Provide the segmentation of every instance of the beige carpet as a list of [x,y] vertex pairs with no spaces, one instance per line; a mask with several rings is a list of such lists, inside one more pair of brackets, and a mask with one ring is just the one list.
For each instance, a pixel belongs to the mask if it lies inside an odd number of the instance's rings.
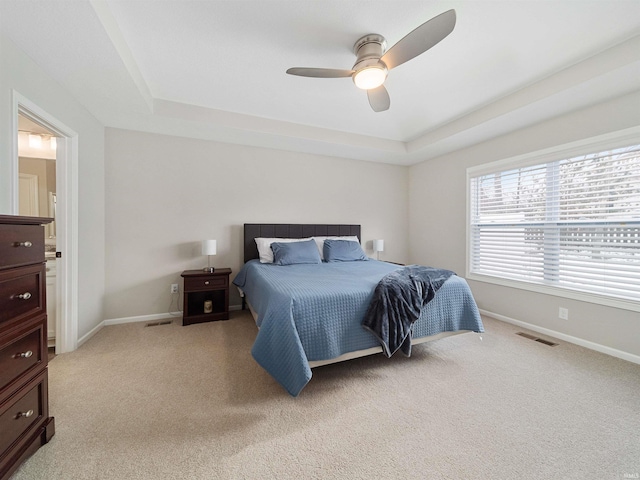
[[151,327],[138,324],[108,326],[75,352],[56,356],[50,364],[50,405],[56,420],[56,436],[19,469],[14,479],[410,479],[635,479],[640,471],[640,366],[563,342],[555,348],[514,335],[521,329],[487,318],[482,342],[477,334],[466,334],[415,347],[411,358],[374,356],[315,369],[313,378],[298,398],[292,398],[254,362],[249,351],[257,330],[249,314],[235,311],[229,321],[181,327],[179,319],[170,325]]

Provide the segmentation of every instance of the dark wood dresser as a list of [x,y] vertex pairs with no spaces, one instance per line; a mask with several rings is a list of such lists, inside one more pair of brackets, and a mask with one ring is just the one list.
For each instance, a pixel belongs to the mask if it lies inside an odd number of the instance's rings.
[[54,434],[54,418],[49,416],[48,399],[46,288],[45,278],[44,225],[50,222],[51,218],[27,217],[0,215],[0,479],[5,480],[17,469],[20,464],[41,446],[49,441]]

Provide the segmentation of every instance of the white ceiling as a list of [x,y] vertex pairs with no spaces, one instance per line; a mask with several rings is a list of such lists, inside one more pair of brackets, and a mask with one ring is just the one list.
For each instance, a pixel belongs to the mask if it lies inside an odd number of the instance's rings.
[[[611,98],[640,90],[640,1],[608,0],[409,1],[297,0],[283,1],[181,0],[0,0],[0,29],[107,126],[406,165],[434,157]],[[380,33],[391,46],[417,26],[450,8],[456,9],[457,23],[453,32],[431,50],[390,72],[386,85],[392,99],[389,111],[373,113],[364,92],[356,88],[350,79],[315,79],[286,75],[286,68],[297,66],[349,69],[354,64],[353,43],[365,33]]]

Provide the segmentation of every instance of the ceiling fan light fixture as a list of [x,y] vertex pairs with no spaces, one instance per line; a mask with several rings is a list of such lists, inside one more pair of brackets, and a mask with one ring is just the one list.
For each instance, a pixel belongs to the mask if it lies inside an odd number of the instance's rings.
[[388,110],[390,105],[390,100],[388,92],[384,85],[388,71],[422,54],[441,41],[452,32],[456,22],[456,15],[455,10],[451,9],[425,22],[407,34],[388,50],[385,37],[379,34],[371,33],[360,37],[353,46],[353,51],[356,56],[356,62],[350,70],[339,69],[297,67],[288,69],[286,74],[316,78],[336,78],[351,77],[356,87],[367,91],[367,95],[371,108],[376,112],[382,112]]
[[356,86],[361,89],[367,90],[376,88],[383,84],[386,79],[387,71],[379,66],[369,66],[371,67],[366,67],[356,72],[353,77],[353,80]]

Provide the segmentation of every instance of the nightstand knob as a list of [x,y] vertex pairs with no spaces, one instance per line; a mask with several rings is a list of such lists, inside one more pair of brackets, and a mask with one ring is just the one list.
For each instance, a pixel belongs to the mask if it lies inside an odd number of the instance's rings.
[[24,247],[28,248],[33,246],[32,242],[28,241],[24,241],[26,242],[17,242],[15,245],[18,247]]
[[33,354],[33,352],[29,350],[30,351],[23,352],[15,355],[16,358],[28,358],[32,356]]
[[209,281],[205,281],[204,283],[205,285],[209,285],[210,282]]
[[25,412],[18,412],[16,416],[16,419],[22,417],[28,418],[32,416],[34,412],[31,408],[30,410],[29,410]]
[[30,292],[25,292],[25,293],[17,295],[16,297],[20,299],[26,300],[30,299],[32,295],[31,294]]

